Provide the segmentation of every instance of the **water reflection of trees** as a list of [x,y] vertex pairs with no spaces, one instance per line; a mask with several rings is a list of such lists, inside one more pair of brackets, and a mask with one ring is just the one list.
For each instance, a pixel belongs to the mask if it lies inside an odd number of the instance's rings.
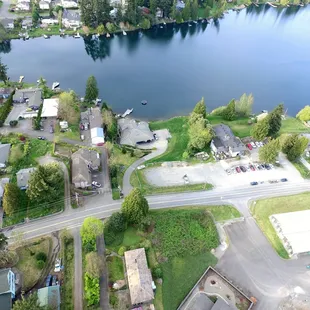
[[0,43],[0,53],[9,53],[11,50],[11,40],[6,40]]
[[105,39],[107,38],[101,37],[97,38],[93,36],[87,36],[82,39],[84,39],[85,49],[87,53],[94,61],[98,60],[102,60],[105,58],[110,56],[110,39]]

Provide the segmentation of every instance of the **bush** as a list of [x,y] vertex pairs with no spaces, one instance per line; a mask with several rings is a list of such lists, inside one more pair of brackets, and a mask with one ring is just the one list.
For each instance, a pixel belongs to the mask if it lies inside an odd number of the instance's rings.
[[13,105],[13,96],[14,92],[13,92],[6,101],[1,107],[0,112],[0,122],[1,120],[3,124],[4,123],[6,119],[10,112]]
[[44,252],[40,252],[36,254],[36,257],[37,261],[41,261],[46,262],[47,258],[47,256]]
[[89,306],[94,305],[99,303],[100,297],[100,291],[99,278],[95,278],[91,277],[86,271],[84,278],[85,282],[85,297],[87,301],[87,305]]
[[124,252],[127,250],[125,246],[121,246],[118,251],[118,255],[123,256],[124,256]]
[[139,247],[144,248],[147,250],[151,248],[151,244],[152,245],[150,240],[146,239],[140,243],[139,246]]
[[123,146],[121,150],[122,154],[126,154],[127,152],[126,148],[124,147]]
[[38,269],[42,270],[44,268],[45,264],[46,263],[42,260],[38,260],[36,263]]
[[116,233],[125,231],[127,227],[126,219],[125,218],[121,212],[114,212],[111,216],[107,221],[106,224],[107,229],[108,227],[108,231],[111,231]]
[[1,119],[0,122],[0,127],[3,127],[4,123]]
[[16,120],[11,120],[9,123],[10,127],[16,127],[18,123],[18,121]]
[[162,278],[163,274],[162,269],[159,267],[154,267],[152,270],[152,274],[155,279],[157,279]]

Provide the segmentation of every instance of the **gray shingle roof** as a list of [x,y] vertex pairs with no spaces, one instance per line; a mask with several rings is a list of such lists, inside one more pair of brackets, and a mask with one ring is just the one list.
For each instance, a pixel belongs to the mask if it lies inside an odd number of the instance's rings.
[[17,178],[17,185],[20,187],[26,187],[28,186],[28,182],[30,178],[31,173],[35,171],[37,169],[35,168],[25,168],[27,169],[23,169],[19,170],[16,174]]
[[0,271],[0,294],[2,294],[7,292],[11,289],[10,288],[8,281],[8,271],[9,273],[10,269],[3,269],[1,270]]
[[26,89],[16,90],[16,91],[13,97],[13,101],[22,103],[26,101],[27,98],[29,100],[28,104],[30,105],[28,106],[34,105],[39,106],[42,102],[42,93],[41,89],[37,88],[32,88],[34,89]]
[[0,163],[4,164],[4,163],[8,161],[10,150],[11,145],[9,144],[0,144]]

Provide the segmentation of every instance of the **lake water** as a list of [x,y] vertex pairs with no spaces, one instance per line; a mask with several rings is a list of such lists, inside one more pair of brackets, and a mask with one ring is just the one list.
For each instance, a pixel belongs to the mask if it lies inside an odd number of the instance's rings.
[[[168,25],[162,29],[158,27],[145,32],[130,33],[126,36],[118,35],[108,39],[81,39],[53,37],[49,40],[40,38],[27,41],[15,40],[11,41],[10,51],[1,54],[2,61],[8,65],[10,78],[16,81],[20,75],[24,75],[27,82],[34,82],[42,75],[51,84],[55,81],[59,81],[63,89],[71,88],[83,97],[88,76],[93,74],[97,79],[100,90],[100,96],[118,113],[124,112],[127,108],[134,108],[134,117],[148,119],[155,119],[187,114],[203,95],[209,111],[218,106],[227,104],[231,98],[238,98],[245,92],[252,92],[255,98],[254,110],[271,109],[280,102],[284,102],[289,114],[294,115],[303,106],[310,103],[310,89],[309,85],[310,67],[310,7],[295,7],[284,9],[275,9],[268,6],[257,7],[252,6],[240,12],[231,12],[216,23],[178,26]],[[141,106],[141,100],[147,100],[149,105]]]

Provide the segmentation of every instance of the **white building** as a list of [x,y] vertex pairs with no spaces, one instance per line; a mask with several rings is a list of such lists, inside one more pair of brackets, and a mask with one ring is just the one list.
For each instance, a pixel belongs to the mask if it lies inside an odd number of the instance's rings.
[[58,115],[59,98],[52,98],[50,99],[44,99],[43,104],[42,112],[41,117],[51,118],[52,117],[57,117]]
[[[50,25],[54,25],[58,24],[58,20],[56,19],[52,19],[48,18],[50,19],[46,18],[48,19],[42,19],[41,22],[43,24]],[[47,4],[49,3],[44,2]]]
[[45,1],[40,1],[39,4],[39,8],[42,10],[49,10],[49,3]]
[[62,23],[65,28],[79,28],[81,26],[81,22],[77,20],[70,20],[65,18],[65,19],[62,20]]
[[104,135],[103,128],[97,127],[91,129],[91,133],[92,145],[100,145],[104,143]]
[[78,6],[77,2],[73,1],[66,0],[62,0],[61,3],[64,8],[78,8]]
[[30,9],[30,4],[26,2],[20,2],[16,5],[16,9],[22,11],[29,11]]

